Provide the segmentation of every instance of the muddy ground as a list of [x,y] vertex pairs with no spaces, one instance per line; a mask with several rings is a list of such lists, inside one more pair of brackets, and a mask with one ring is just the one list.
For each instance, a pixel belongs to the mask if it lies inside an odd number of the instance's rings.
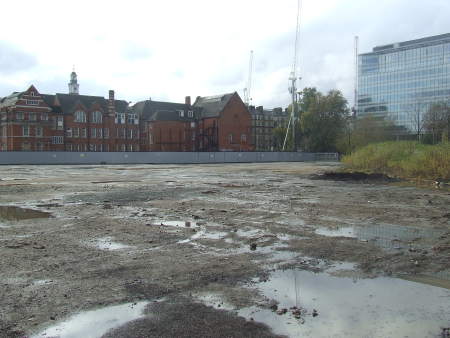
[[[274,163],[269,164],[90,166],[0,166],[0,206],[13,206],[43,211],[47,214],[0,207],[0,336],[21,337],[35,334],[76,312],[129,302],[161,300],[154,307],[159,315],[136,321],[106,333],[106,337],[165,336],[275,337],[274,333],[264,324],[200,304],[193,295],[204,291],[220,292],[237,308],[253,305],[271,307],[271,300],[243,286],[255,277],[264,280],[271,269],[293,267],[320,272],[336,262],[356,263],[353,269],[339,273],[369,277],[384,275],[426,280],[433,284],[449,288],[450,250],[450,190],[411,186],[387,180],[345,180],[321,179],[320,174],[338,168],[336,163]],[[344,231],[353,231],[349,237]]]

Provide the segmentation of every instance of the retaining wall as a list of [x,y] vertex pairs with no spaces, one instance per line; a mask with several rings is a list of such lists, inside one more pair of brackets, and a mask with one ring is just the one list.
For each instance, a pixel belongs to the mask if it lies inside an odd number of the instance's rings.
[[28,164],[32,165],[41,164],[53,164],[57,165],[72,164],[181,164],[236,163],[271,162],[291,162],[318,161],[338,161],[338,156],[334,153],[314,153],[292,152],[0,152],[0,165],[9,165]]

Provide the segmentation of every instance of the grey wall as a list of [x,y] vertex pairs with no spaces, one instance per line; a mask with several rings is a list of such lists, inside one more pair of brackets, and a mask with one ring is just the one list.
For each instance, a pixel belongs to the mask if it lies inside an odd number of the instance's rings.
[[267,162],[294,162],[313,161],[317,160],[324,161],[334,161],[338,159],[337,154],[331,153],[319,153],[283,152],[0,152],[0,165],[33,164],[143,164],[181,164],[210,163],[238,163]]

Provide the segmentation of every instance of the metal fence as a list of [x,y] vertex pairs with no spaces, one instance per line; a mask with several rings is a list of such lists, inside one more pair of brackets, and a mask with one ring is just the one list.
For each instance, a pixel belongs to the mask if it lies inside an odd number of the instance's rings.
[[338,161],[338,154],[320,153],[288,152],[0,152],[0,165],[35,164],[192,164],[225,163],[284,162],[327,161]]

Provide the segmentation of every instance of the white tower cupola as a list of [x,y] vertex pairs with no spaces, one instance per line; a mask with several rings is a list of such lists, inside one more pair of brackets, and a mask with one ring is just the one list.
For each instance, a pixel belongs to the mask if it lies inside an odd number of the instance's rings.
[[78,95],[79,93],[79,85],[77,82],[77,75],[75,71],[76,70],[73,70],[70,76],[70,81],[68,85],[69,89],[69,94]]

